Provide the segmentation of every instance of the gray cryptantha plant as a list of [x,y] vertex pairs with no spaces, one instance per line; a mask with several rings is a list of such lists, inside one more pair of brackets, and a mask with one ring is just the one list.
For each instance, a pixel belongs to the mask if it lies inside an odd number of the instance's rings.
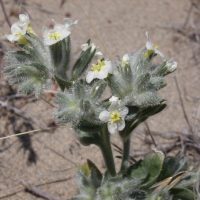
[[[6,36],[9,41],[15,44],[16,48],[7,52],[5,58],[5,67],[4,72],[11,84],[16,84],[20,92],[27,94],[34,94],[38,97],[48,89],[53,89],[56,94],[55,102],[57,103],[58,107],[55,114],[55,118],[58,123],[71,123],[75,133],[80,142],[84,145],[94,144],[100,148],[106,165],[106,170],[103,174],[90,159],[80,167],[76,178],[79,189],[79,193],[72,200],[136,200],[158,200],[165,199],[180,200],[195,200],[197,193],[193,186],[198,182],[194,172],[187,170],[185,159],[180,157],[167,157],[161,151],[156,151],[145,156],[143,160],[138,161],[131,166],[129,162],[130,140],[131,134],[137,126],[151,116],[163,110],[166,106],[166,101],[158,93],[159,90],[166,86],[165,76],[173,72],[177,66],[176,62],[164,56],[157,46],[151,42],[147,33],[147,43],[140,49],[134,52],[125,54],[121,59],[114,62],[105,58],[102,52],[98,51],[95,45],[89,40],[81,46],[81,50],[80,55],[74,63],[70,65],[71,51],[71,42],[70,35],[73,27],[77,22],[66,18],[63,24],[56,24],[51,28],[44,30],[43,39],[39,38],[32,28],[28,15],[20,14],[18,22],[14,23],[11,28],[11,34]],[[117,173],[112,151],[110,140],[111,134],[119,134],[123,144],[123,151],[121,167]],[[110,91],[107,97],[104,95]]]

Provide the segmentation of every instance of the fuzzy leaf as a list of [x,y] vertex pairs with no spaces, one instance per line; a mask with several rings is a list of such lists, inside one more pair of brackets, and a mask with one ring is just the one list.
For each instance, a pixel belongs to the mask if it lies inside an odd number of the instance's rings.
[[[72,79],[75,80],[79,78],[87,68],[89,64],[94,56],[96,51],[96,49],[92,50],[92,47],[89,47],[86,51],[82,51],[80,56],[77,60],[73,67],[72,74]],[[91,43],[90,40],[86,43],[90,44]]]
[[195,197],[195,193],[193,191],[186,188],[174,188],[170,190],[170,192],[173,196],[173,200],[180,200],[178,199],[185,200],[193,200],[197,199]]
[[93,144],[98,144],[100,139],[98,133],[99,132],[86,132],[81,130],[76,127],[75,129],[75,133],[77,137],[81,143],[82,144],[86,146]]
[[46,67],[37,63],[32,63],[28,64],[24,63],[23,64],[19,64],[13,65],[15,64],[9,65],[11,66],[8,65],[5,67],[4,72],[6,76],[11,84],[16,84],[20,87],[18,87],[19,91],[25,94],[35,93],[36,96],[39,96],[43,89],[50,87],[51,81],[50,83],[51,75]]
[[79,100],[74,97],[73,93],[67,92],[63,93],[61,92],[57,94],[56,98],[56,102],[59,106],[59,108],[55,114],[55,116],[58,122],[61,123],[76,122],[78,121],[80,117],[80,113]]
[[108,84],[104,81],[101,80],[99,81],[94,82],[93,86],[92,84],[91,93],[91,97],[94,101],[98,101],[101,97],[107,85]]
[[51,87],[51,81],[53,77],[53,72],[50,60],[50,55],[48,50],[39,39],[34,35],[28,35],[27,33],[26,37],[28,42],[29,43],[20,50],[12,51],[8,51],[5,57],[5,67],[4,72],[6,76],[11,84],[17,84],[20,92],[27,94],[34,93],[37,97],[41,94],[44,89]]
[[53,70],[53,66],[51,60],[51,55],[49,50],[47,46],[45,46],[41,40],[36,36],[32,34],[30,35],[29,36],[27,33],[26,38],[31,46],[24,47],[30,54],[35,60],[45,66],[50,70]]
[[51,56],[55,72],[55,76],[58,83],[62,90],[64,90],[66,86],[70,85],[68,84],[67,83],[67,69],[69,68],[68,63],[69,65],[70,51],[70,37],[67,38],[55,44],[50,46],[49,49],[50,47]]
[[164,160],[164,162],[162,170],[158,179],[158,181],[160,181],[168,177],[172,176],[181,171],[184,171],[186,167],[186,159],[183,158],[179,156],[175,156],[177,157],[166,157]]
[[145,188],[151,186],[156,180],[159,176],[162,169],[164,158],[164,154],[161,152],[154,152],[156,153],[152,153],[146,156],[145,157],[143,161],[133,168],[131,170],[131,177],[133,178],[135,177],[140,179],[144,181],[143,182],[142,187]]

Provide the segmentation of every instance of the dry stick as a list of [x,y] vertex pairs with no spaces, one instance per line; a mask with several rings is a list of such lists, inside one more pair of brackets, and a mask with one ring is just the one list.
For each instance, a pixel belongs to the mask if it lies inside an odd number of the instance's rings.
[[60,5],[60,7],[61,9],[66,2],[66,0],[61,0]]
[[[73,178],[72,177],[68,177],[68,178],[59,179],[52,181],[47,182],[34,185],[34,187],[38,187],[46,185],[48,185],[56,183],[64,182],[69,180]],[[18,189],[18,190],[6,195],[0,196],[0,199],[3,199],[8,198],[17,194],[24,191],[25,188],[26,190],[26,187],[25,187]]]
[[183,24],[183,29],[186,27],[189,21],[193,8],[193,6],[194,6],[192,2],[191,3],[189,10],[188,10],[186,18]]
[[9,27],[11,27],[11,23],[6,11],[3,1],[4,0],[0,0],[0,4],[4,15],[6,21]]
[[18,133],[10,135],[4,137],[0,137],[0,140],[8,139],[9,138],[16,137],[28,134],[30,134],[34,133],[47,131],[56,128],[54,127],[49,127],[51,128],[42,129],[38,129],[24,132],[20,133]]
[[147,132],[150,136],[153,143],[156,148],[157,146],[157,145],[151,131],[149,126],[147,122],[148,121],[144,122],[144,123],[146,127]]
[[[122,156],[121,156],[123,152],[122,148],[117,145],[118,144],[112,143],[113,147],[114,145],[114,150],[120,154],[121,155],[116,157],[122,159]],[[134,163],[138,162],[137,161],[134,157],[130,155],[129,157],[129,161],[133,162]]]
[[40,97],[42,100],[50,106],[55,108],[56,106],[54,104],[42,97]]
[[151,131],[152,133],[153,134],[160,137],[164,139],[170,140],[171,139],[176,139],[177,137],[180,133],[178,132],[172,131],[174,132],[165,132]]
[[186,111],[182,96],[178,81],[176,75],[174,78],[175,82],[179,97],[180,101],[183,114],[186,122],[188,126],[189,130],[192,134],[194,134],[193,129],[191,125]]
[[23,182],[20,183],[25,187],[25,191],[37,197],[44,198],[42,199],[49,200],[61,200],[61,199],[50,194],[45,191],[44,191],[39,188],[35,186],[33,186],[30,184],[23,181]]
[[26,116],[26,113],[15,107],[7,104],[7,102],[1,101],[0,102],[0,107],[6,108],[7,110],[12,112],[17,115],[23,118],[24,120],[30,122],[28,123],[32,122],[33,124],[37,124],[37,122],[36,122],[30,117]]

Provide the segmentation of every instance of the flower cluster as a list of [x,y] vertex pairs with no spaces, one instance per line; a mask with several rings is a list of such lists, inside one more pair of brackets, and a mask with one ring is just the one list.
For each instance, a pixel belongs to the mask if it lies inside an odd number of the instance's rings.
[[[85,116],[84,112],[88,109],[94,109],[95,121],[101,124],[107,123],[108,131],[112,133],[122,132],[126,126],[126,121],[129,119],[135,120],[132,116],[137,116],[132,107],[144,107],[145,109],[151,106],[156,106],[161,105],[163,100],[157,96],[157,90],[164,86],[163,76],[174,71],[178,64],[172,60],[167,60],[164,56],[151,41],[147,32],[147,41],[145,47],[133,54],[124,54],[121,60],[118,64],[114,63],[109,60],[104,58],[102,52],[98,50],[94,43],[89,40],[85,43],[81,45],[82,52],[72,68],[72,72],[70,76],[66,74],[69,67],[70,45],[70,37],[72,26],[78,23],[66,18],[63,24],[56,24],[55,22],[53,27],[44,29],[43,38],[42,42],[32,30],[30,20],[28,14],[20,14],[18,22],[14,23],[11,28],[11,35],[7,35],[7,40],[18,43],[23,49],[23,45],[30,45],[32,50],[20,56],[24,62],[20,65],[19,59],[15,58],[18,68],[14,68],[13,63],[7,66],[6,73],[8,77],[14,83],[18,83],[20,87],[21,91],[34,92],[40,94],[45,86],[49,83],[51,79],[59,85],[61,90],[69,89],[74,92],[74,87],[80,86],[86,88],[93,88],[88,94],[87,98],[83,97],[83,89],[78,96],[78,103],[75,109],[70,102],[71,94],[67,96],[59,94],[69,103],[63,104],[61,101],[62,108],[59,112],[59,120],[65,121],[73,116],[80,121],[84,121]],[[98,103],[92,100],[92,95],[100,98],[105,89],[105,85],[109,86],[113,97],[106,101],[98,101]],[[159,66],[152,68],[151,60],[156,55],[160,56],[164,62]],[[8,59],[13,59],[20,54],[18,51],[15,56],[13,52]],[[15,74],[24,75],[22,79],[16,78]],[[81,111],[78,113],[74,113],[73,109]],[[30,60],[29,55],[34,55]],[[81,79],[82,83],[78,84]],[[88,108],[84,108],[87,104]],[[92,120],[90,123],[93,124]]]

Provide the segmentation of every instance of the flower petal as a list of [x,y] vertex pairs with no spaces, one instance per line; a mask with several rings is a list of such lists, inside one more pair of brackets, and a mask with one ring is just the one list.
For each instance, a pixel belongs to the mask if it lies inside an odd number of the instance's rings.
[[11,32],[12,34],[19,33],[20,32],[21,34],[22,30],[19,25],[19,23],[15,22],[17,23],[14,23],[11,27]]
[[114,102],[119,101],[119,98],[115,96],[112,96],[109,100],[109,102]]
[[10,34],[11,35],[6,35],[7,40],[13,43],[14,42],[18,40],[18,37],[14,35]]
[[81,47],[82,51],[86,51],[87,50],[89,46],[88,43],[84,43],[86,44],[82,44]]
[[154,50],[154,48],[149,36],[148,32],[146,32],[147,41],[146,44],[146,49],[149,50]]
[[114,134],[118,132],[118,128],[117,123],[114,123],[108,122],[108,131],[112,134]]
[[109,112],[105,110],[106,111],[102,111],[99,116],[99,118],[101,121],[108,122],[109,120]]
[[117,122],[117,127],[119,131],[122,131],[125,127],[125,121],[123,120],[119,120],[121,121]]
[[75,20],[75,21],[69,18],[65,18],[64,20],[64,24],[65,28],[69,29],[70,28],[72,27],[70,26],[76,25],[78,22],[78,20]]
[[95,56],[100,56],[98,57],[103,56],[103,53],[101,51],[97,51],[95,54]]
[[156,54],[157,54],[161,57],[164,58],[164,54],[160,51],[157,49],[154,50]]
[[127,62],[129,61],[129,56],[130,55],[126,54],[122,57],[122,61]]
[[112,73],[113,69],[112,66],[112,62],[107,60],[105,62],[105,68],[104,68],[107,73]]
[[26,14],[20,14],[19,17],[20,22],[24,24],[29,24],[30,22],[29,16]]
[[121,115],[121,116],[124,120],[125,117],[128,113],[128,108],[127,107],[123,107],[119,109],[119,111]]
[[95,78],[96,78],[95,75],[95,73],[91,71],[89,71],[86,76],[86,82],[89,83]]
[[102,69],[101,71],[94,73],[96,74],[96,78],[100,79],[104,79],[108,76],[108,72],[106,70]]

